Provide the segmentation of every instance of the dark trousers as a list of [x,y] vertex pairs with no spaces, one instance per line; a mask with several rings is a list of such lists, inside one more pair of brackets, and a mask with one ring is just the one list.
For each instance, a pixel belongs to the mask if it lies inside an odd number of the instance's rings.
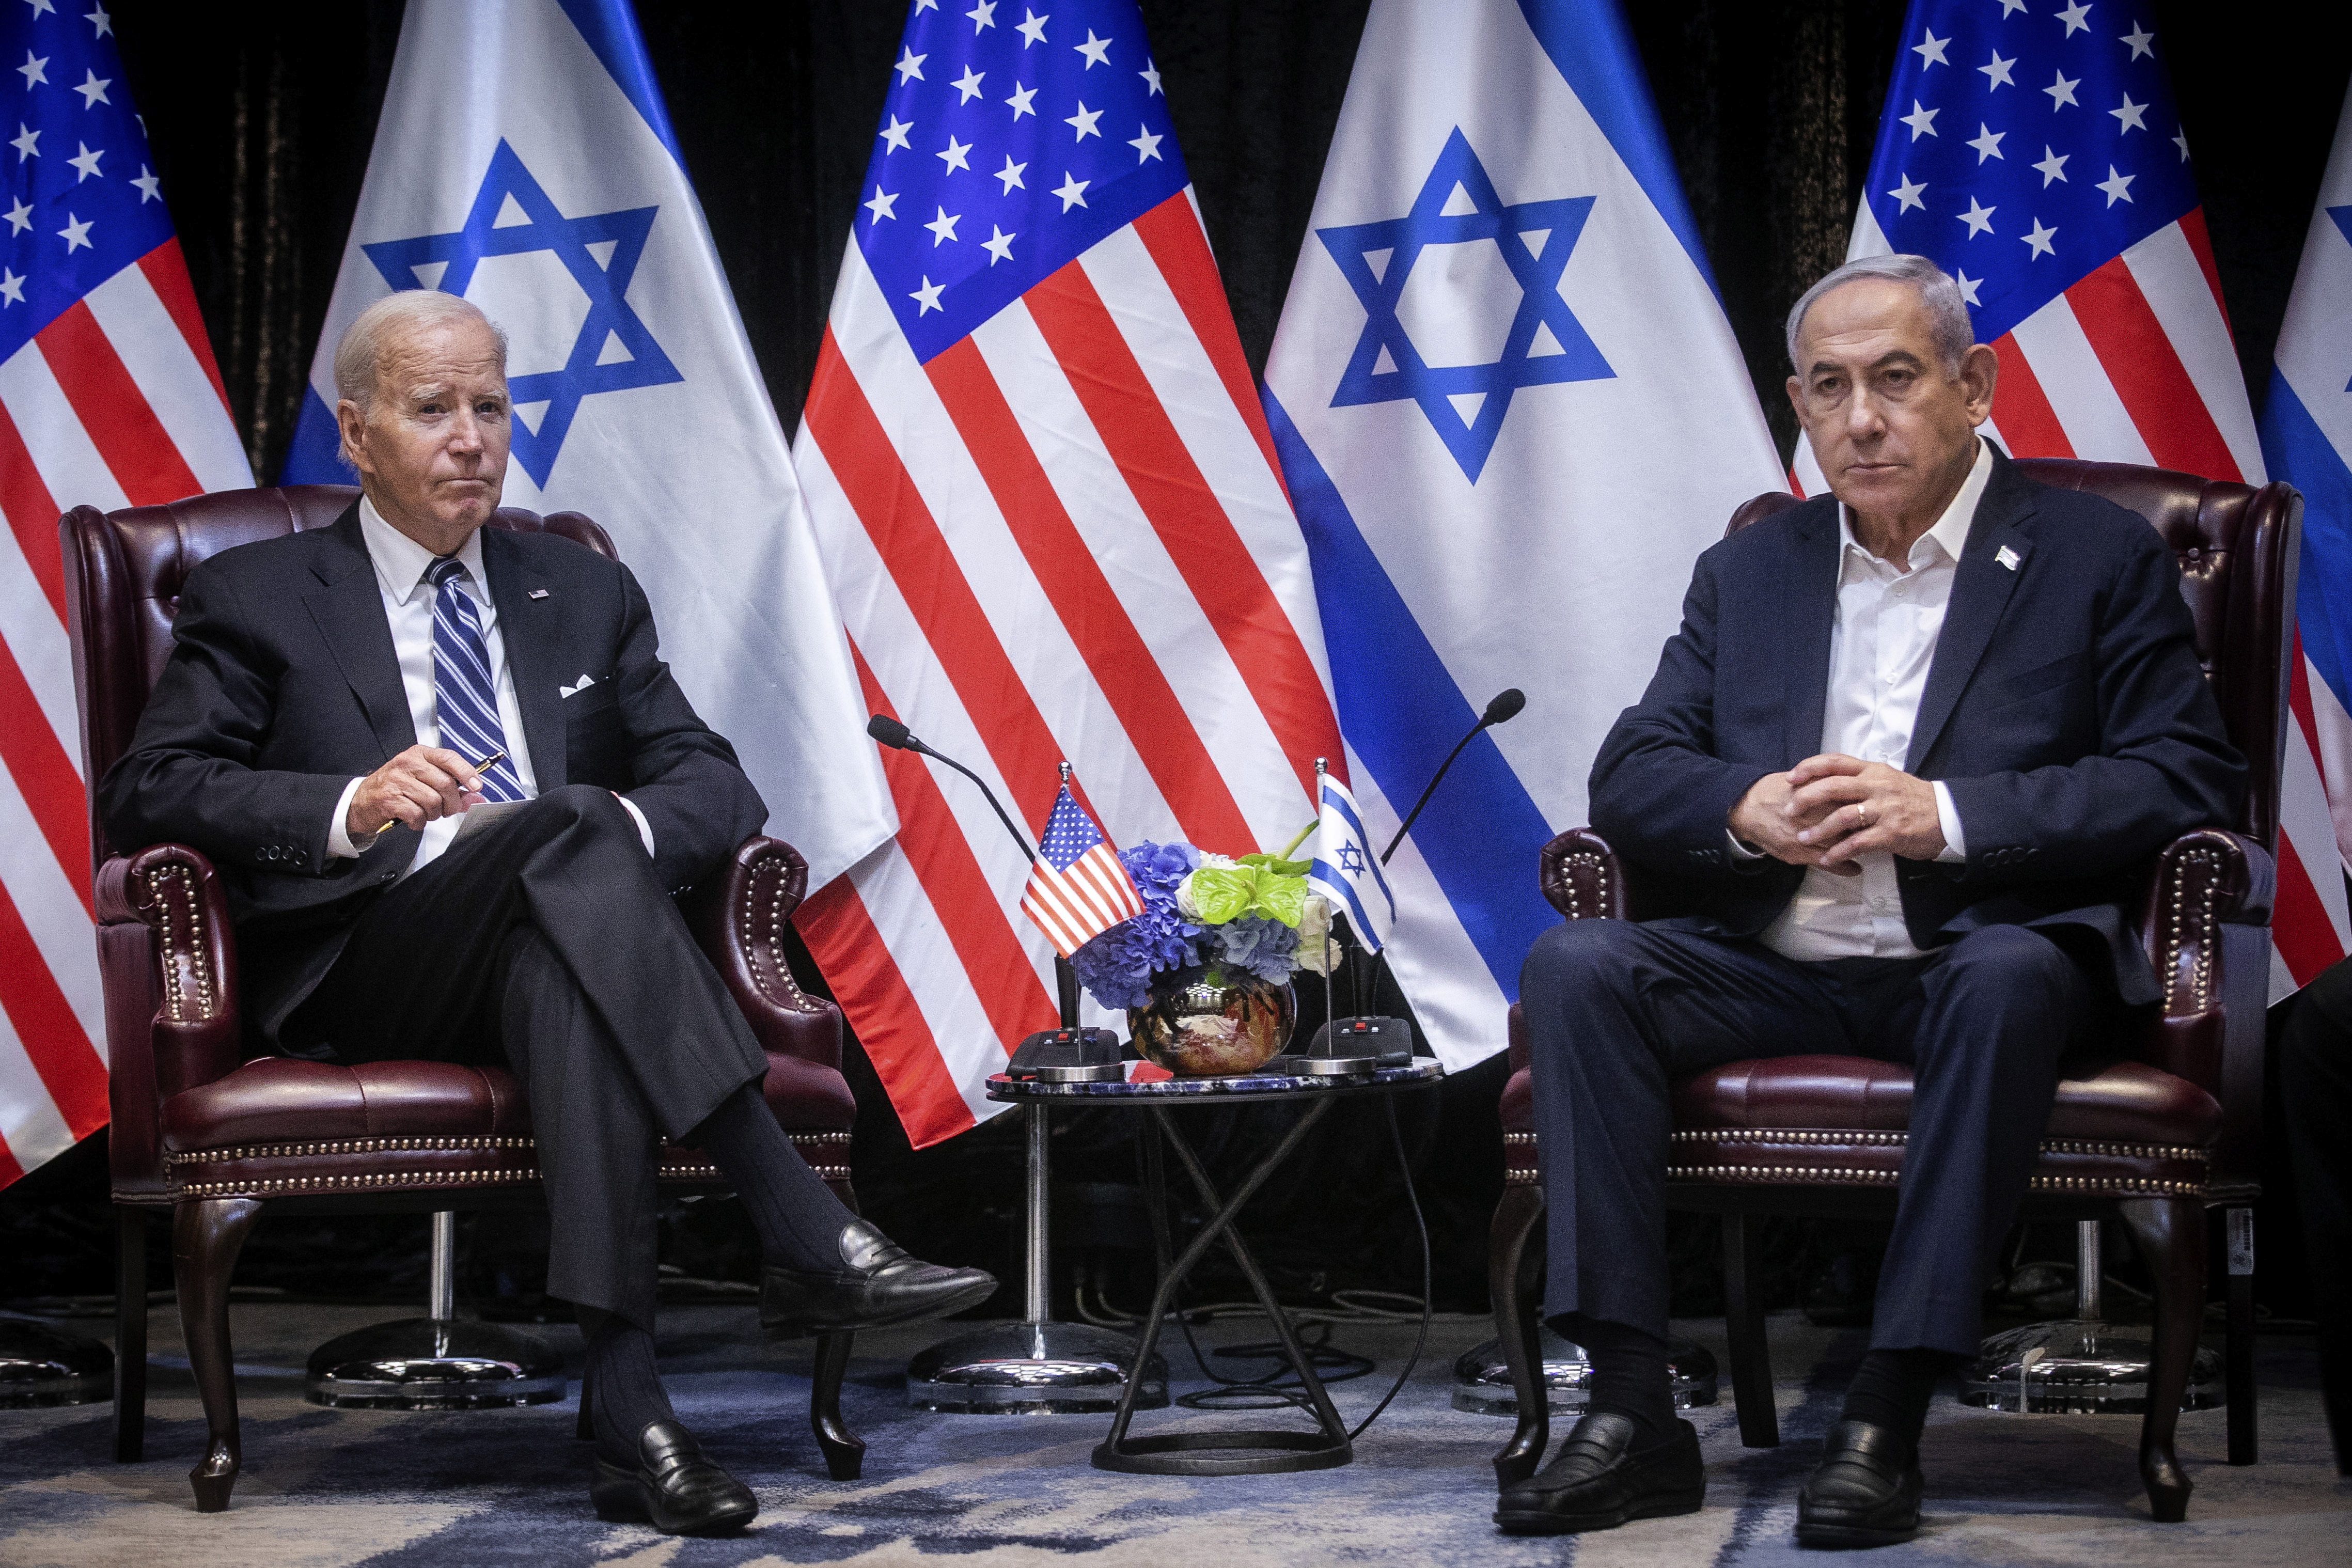
[[551,1222],[549,1293],[652,1327],[655,1298],[657,1137],[681,1140],[730,1094],[766,1074],[767,1058],[656,879],[634,820],[607,790],[572,785],[550,792],[464,841],[390,889],[361,917],[334,967],[288,1023],[289,1041],[323,1040],[342,1061],[426,1059],[488,1064],[505,1059],[526,1088]]
[[2060,1059],[2103,1006],[2084,973],[2048,939],[2019,926],[1987,927],[1920,958],[1794,963],[1756,943],[1614,920],[1578,920],[1551,930],[1537,942],[1522,972],[1522,1000],[1530,1037],[1535,1114],[1549,1209],[1548,1318],[1574,1312],[1664,1336],[1669,1316],[1664,1205],[1675,1079],[1735,1059],[1819,1053],[1864,1056],[1911,1065],[1916,1079],[1894,1227],[1876,1296],[1873,1347],[1973,1352],[1980,1333],[1980,1300],[1993,1255],[2017,1212],[2053,1100]]
[[2297,1202],[2303,1218],[2310,1286],[2319,1329],[2318,1344],[2324,1401],[2340,1471],[2352,1476],[2352,1142],[2346,1138],[2347,1121],[2352,1121],[2352,960],[2334,965],[2296,994],[2277,1040],[2279,1087]]

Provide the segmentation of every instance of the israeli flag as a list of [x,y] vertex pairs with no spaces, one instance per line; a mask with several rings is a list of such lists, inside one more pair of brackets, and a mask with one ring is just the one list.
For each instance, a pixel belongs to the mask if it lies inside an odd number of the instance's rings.
[[1525,715],[1474,740],[1387,869],[1398,910],[1389,956],[1433,1047],[1456,1068],[1501,1049],[1521,963],[1534,939],[1559,918],[1538,892],[1537,853],[1553,834],[1586,821],[1585,784],[1595,751],[1619,711],[1640,695],[1676,621],[1692,563],[1744,500],[1786,484],[1682,193],[1633,44],[1613,0],[1374,0],[1269,365],[1265,396],[1287,483],[1307,540],[1354,794],[1375,837],[1388,835],[1494,692],[1526,689]]
[[343,329],[366,306],[396,289],[438,288],[470,299],[509,334],[509,379],[516,416],[505,502],[541,512],[575,509],[603,523],[648,594],[672,669],[705,720],[731,741],[772,812],[768,829],[801,848],[817,888],[896,832],[839,621],[803,510],[785,435],[769,401],[626,0],[411,0],[348,247],[318,347],[283,482],[352,482],[337,454],[331,354]]
[[[2352,370],[2352,93],[2347,93],[2287,310],[2276,342],[2273,373],[2258,426],[2270,477],[2294,484],[2305,498],[2295,613],[2310,695],[2309,711],[2294,714],[2307,747],[2288,746],[2289,779],[2304,766],[2297,752],[2306,749],[2316,758],[2324,780],[2339,854],[2352,867],[2352,386],[2346,382]],[[2315,879],[2324,868],[2310,864]]]
[[1319,769],[1320,813],[1307,879],[1309,890],[1321,894],[1337,911],[1345,915],[1359,942],[1368,952],[1381,952],[1394,923],[1397,908],[1354,797],[1344,784]]

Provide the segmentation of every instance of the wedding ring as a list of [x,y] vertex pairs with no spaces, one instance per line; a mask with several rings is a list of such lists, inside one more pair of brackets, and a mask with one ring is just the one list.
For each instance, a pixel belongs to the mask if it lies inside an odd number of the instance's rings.
[[1866,803],[1857,803],[1856,807],[1858,826],[1866,827],[1869,824]]

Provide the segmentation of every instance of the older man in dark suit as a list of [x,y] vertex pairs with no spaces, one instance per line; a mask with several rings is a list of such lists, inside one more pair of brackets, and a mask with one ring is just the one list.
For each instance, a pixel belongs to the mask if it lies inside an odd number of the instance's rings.
[[115,842],[186,841],[225,870],[258,1044],[334,1059],[509,1060],[528,1087],[552,1223],[549,1289],[581,1309],[598,1441],[593,1501],[605,1517],[646,1519],[671,1533],[738,1529],[757,1511],[751,1494],[700,1453],[668,1405],[653,1362],[656,1139],[706,1149],[740,1192],[766,1254],[761,1317],[775,1331],[821,1331],[917,1321],[973,1305],[994,1289],[988,1274],[919,1264],[844,1208],[777,1128],[759,1092],[767,1062],[667,896],[717,867],[767,814],[730,745],[702,723],[660,658],[646,599],[627,569],[561,538],[483,530],[499,500],[510,432],[503,334],[466,300],[423,289],[393,295],[361,314],[337,350],[338,425],[363,497],[329,529],[231,549],[189,574],[174,620],[174,649],[127,752],[100,783],[100,799]]
[[1937,1376],[1976,1345],[1986,1268],[2021,1200],[2066,1049],[2158,989],[2123,917],[2147,858],[2179,833],[2231,819],[2245,777],[2197,663],[2174,559],[2145,521],[2104,500],[2032,484],[1976,433],[1991,410],[1998,357],[1977,343],[1957,284],[1924,258],[1889,257],[1847,264],[1814,287],[1790,316],[1790,398],[1832,492],[1747,529],[1705,552],[1652,686],[1605,740],[1591,780],[1591,820],[1675,915],[1644,921],[1571,921],[1538,941],[1522,977],[1549,1216],[1548,1313],[1593,1356],[1592,1404],[1550,1466],[1502,1495],[1496,1521],[1507,1531],[1566,1532],[1698,1508],[1705,1475],[1692,1427],[1673,1416],[1667,1377],[1664,1195],[1672,1078],[1724,1060],[1830,1048],[1912,1064],[1916,1082],[1892,1239],[1877,1291],[1871,1347],[1799,1504],[1801,1545],[1886,1544],[1916,1532],[1921,1488],[1916,1446]]

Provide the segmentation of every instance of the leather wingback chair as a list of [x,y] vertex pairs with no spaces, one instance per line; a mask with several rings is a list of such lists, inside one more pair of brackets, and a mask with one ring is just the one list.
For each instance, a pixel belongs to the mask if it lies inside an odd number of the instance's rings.
[[[2175,1426],[2204,1313],[2208,1208],[2232,1210],[2231,1286],[2226,1360],[2231,1463],[2253,1462],[2251,1203],[2256,1195],[2271,916],[2301,497],[2284,483],[2255,488],[2150,468],[2067,460],[2024,460],[2017,466],[2041,483],[2096,493],[2142,514],[2177,552],[2200,658],[2252,778],[2242,818],[2178,838],[2153,861],[2135,922],[2165,999],[2134,1016],[2100,1054],[2069,1058],[2021,1214],[2027,1218],[2120,1220],[2156,1281],[2155,1354],[2140,1440],[2140,1469],[2158,1521],[2183,1519],[2190,1484],[2173,1454]],[[1749,1219],[1765,1215],[1892,1215],[1906,1139],[1913,1078],[1903,1066],[1850,1056],[1806,1055],[1722,1064],[1676,1084],[1667,1190],[1670,1207],[1722,1215],[1727,1329],[1739,1428],[1748,1447],[1776,1446],[1778,1430]],[[1503,1093],[1507,1188],[1493,1222],[1490,1276],[1499,1335],[1513,1374],[1520,1424],[1495,1465],[1505,1484],[1533,1471],[1549,1427],[1537,1341],[1543,1204],[1524,1024],[1516,1004],[1509,1016],[1511,1076]],[[1540,852],[1543,893],[1566,919],[1644,918],[1642,879],[1589,828],[1562,833]],[[1727,532],[1797,503],[1782,493],[1746,502]]]
[[[261,1213],[371,1212],[530,1207],[542,1204],[528,1108],[517,1080],[501,1068],[409,1060],[346,1066],[247,1053],[239,1012],[236,944],[219,878],[204,854],[185,845],[111,845],[93,803],[90,826],[110,1068],[111,1192],[119,1220],[116,1458],[141,1458],[146,1352],[145,1227],[152,1213],[173,1217],[174,1286],[210,1436],[192,1479],[202,1511],[226,1508],[239,1464],[239,1435],[226,1309],[230,1275],[241,1244]],[[79,506],[59,521],[86,783],[90,791],[124,749],[168,656],[180,584],[200,562],[241,543],[329,526],[358,493],[346,486],[301,486],[216,493],[109,513]],[[847,1203],[854,1099],[840,1070],[842,1022],[832,1004],[800,991],[784,960],[783,931],[805,889],[806,864],[789,844],[754,836],[707,882],[679,896],[690,927],[768,1054],[765,1098],[797,1149]],[[864,1445],[845,1428],[838,1404],[852,1337],[820,1339],[811,1418],[833,1477],[857,1476]],[[500,510],[492,527],[558,534],[614,557],[608,535],[584,515]],[[665,1192],[725,1191],[721,1173],[696,1151],[667,1148],[659,1174]]]

